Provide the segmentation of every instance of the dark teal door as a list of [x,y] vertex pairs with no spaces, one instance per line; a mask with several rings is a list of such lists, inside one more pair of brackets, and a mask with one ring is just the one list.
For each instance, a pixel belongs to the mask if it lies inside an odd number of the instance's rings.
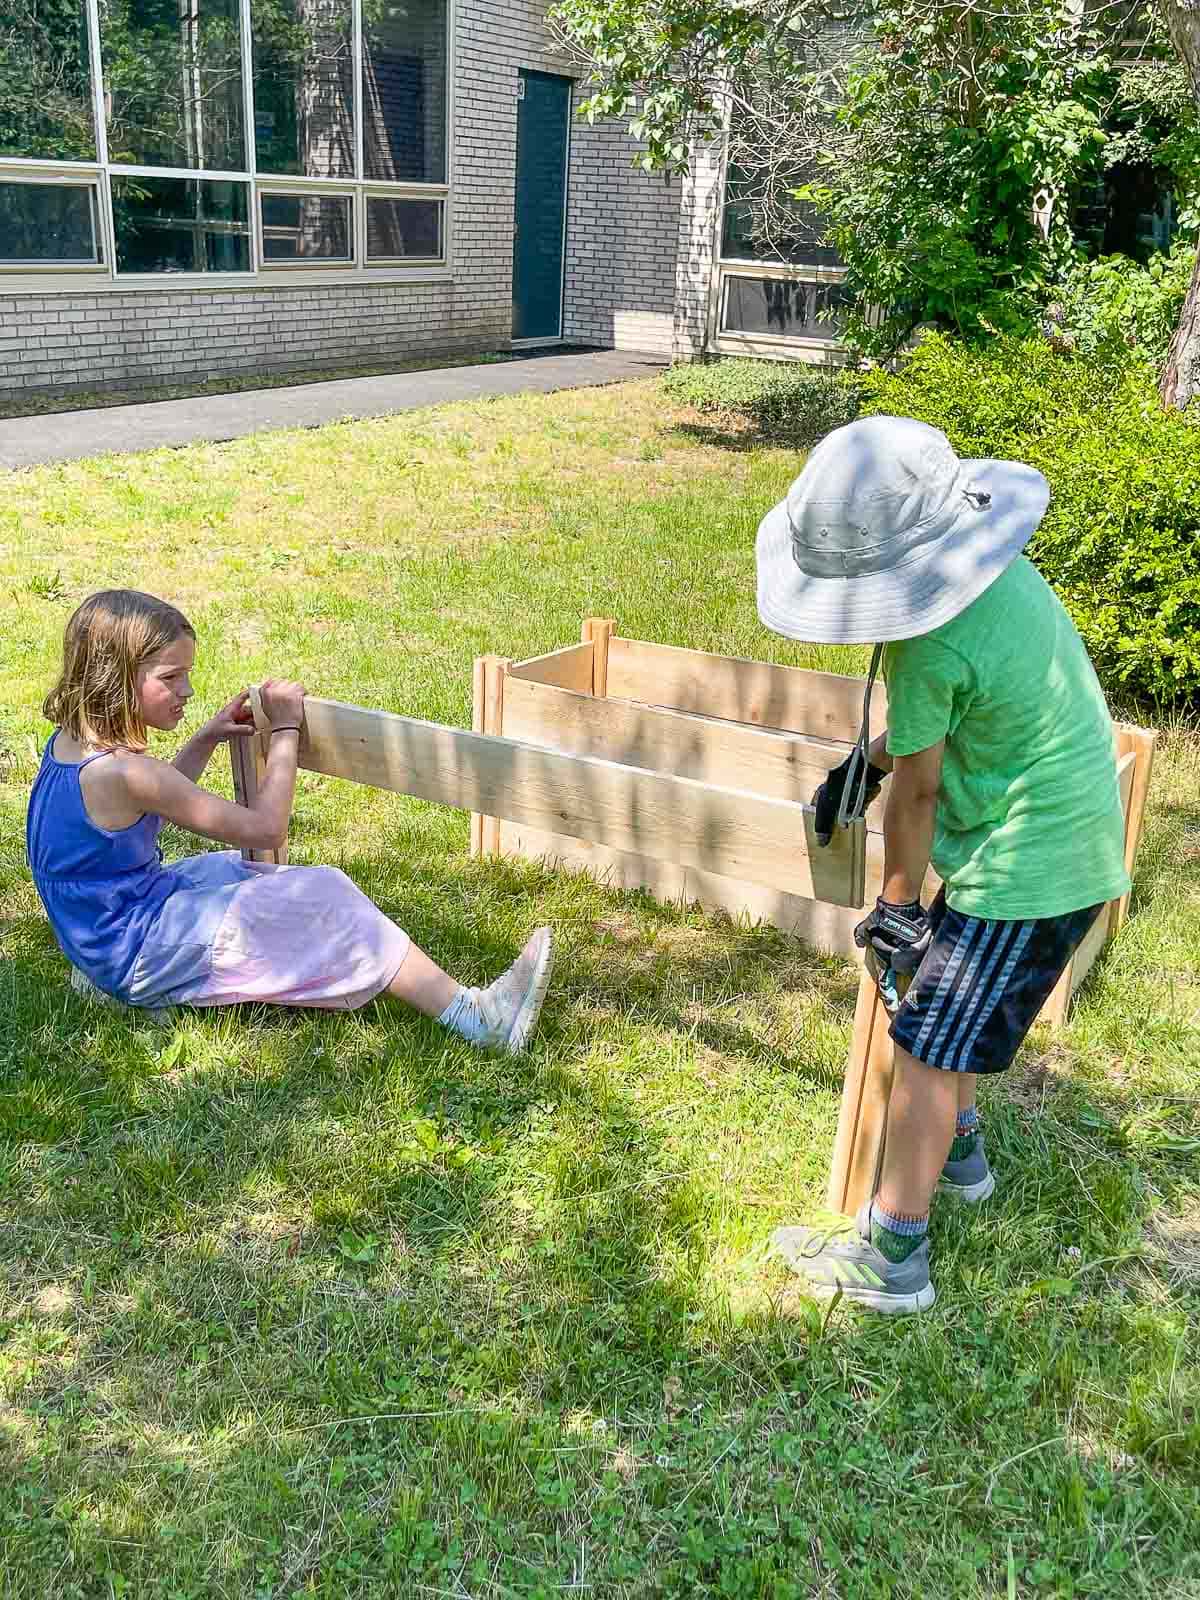
[[534,71],[521,71],[519,81],[513,277],[513,340],[552,340],[561,337],[567,166],[571,85],[570,79]]

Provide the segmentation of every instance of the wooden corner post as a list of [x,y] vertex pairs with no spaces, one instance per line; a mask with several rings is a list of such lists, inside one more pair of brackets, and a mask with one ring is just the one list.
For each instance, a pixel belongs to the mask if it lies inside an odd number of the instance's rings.
[[593,647],[593,662],[592,695],[602,699],[607,696],[607,683],[609,643],[616,626],[614,619],[592,617],[584,619],[582,626],[581,641],[586,644],[591,643]]
[[[1158,735],[1156,731],[1125,723],[1116,723],[1118,758],[1133,756],[1132,778],[1125,804],[1126,813],[1125,858],[1126,869],[1132,878],[1137,850],[1141,839]],[[1113,907],[1109,931],[1111,936],[1119,932],[1128,916],[1130,894],[1126,893]]]
[[[472,723],[472,732],[500,736],[503,732],[504,686],[511,660],[490,653],[476,659],[474,665]],[[471,813],[471,855],[476,856],[497,856],[500,852],[500,817]]]
[[[253,736],[233,738],[229,741],[234,796],[238,804],[250,807],[256,797],[265,771],[269,738],[269,724],[265,716],[257,687],[251,687],[250,694],[256,730]],[[242,858],[247,861],[281,865],[287,864],[288,851],[286,843],[276,850],[242,850]]]
[[847,1062],[829,1180],[827,1204],[835,1212],[852,1215],[875,1193],[882,1163],[894,1067],[893,1045],[889,1033],[889,1017],[872,976],[864,969],[860,977],[851,1046]]

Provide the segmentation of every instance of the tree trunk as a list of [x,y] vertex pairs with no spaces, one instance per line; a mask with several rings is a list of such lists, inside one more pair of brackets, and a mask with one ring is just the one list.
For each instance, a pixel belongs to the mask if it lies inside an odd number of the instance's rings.
[[1180,322],[1173,337],[1161,381],[1160,396],[1164,406],[1182,409],[1194,398],[1200,395],[1200,252],[1198,254]]
[[[1162,379],[1160,393],[1163,405],[1181,409],[1200,394],[1200,251],[1197,260],[1179,324],[1173,338]],[[1160,0],[1167,25],[1178,53],[1189,74],[1198,106],[1200,106],[1200,0]]]

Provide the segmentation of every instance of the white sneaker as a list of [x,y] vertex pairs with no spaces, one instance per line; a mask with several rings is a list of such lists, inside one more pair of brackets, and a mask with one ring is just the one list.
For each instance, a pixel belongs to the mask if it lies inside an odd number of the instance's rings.
[[472,991],[488,1029],[484,1043],[517,1054],[523,1051],[536,1025],[547,991],[553,964],[553,950],[551,928],[542,926],[533,934],[512,967],[485,989]]

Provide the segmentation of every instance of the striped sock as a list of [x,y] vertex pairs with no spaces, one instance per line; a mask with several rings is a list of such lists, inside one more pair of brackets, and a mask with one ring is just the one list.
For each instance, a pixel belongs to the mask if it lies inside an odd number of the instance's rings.
[[873,1200],[870,1213],[871,1243],[888,1260],[895,1263],[902,1262],[920,1246],[928,1231],[928,1214],[919,1218],[895,1214],[883,1207],[878,1200]]
[[953,1162],[961,1161],[973,1153],[976,1147],[978,1136],[979,1121],[976,1107],[972,1105],[958,1111],[954,1137],[948,1159]]

